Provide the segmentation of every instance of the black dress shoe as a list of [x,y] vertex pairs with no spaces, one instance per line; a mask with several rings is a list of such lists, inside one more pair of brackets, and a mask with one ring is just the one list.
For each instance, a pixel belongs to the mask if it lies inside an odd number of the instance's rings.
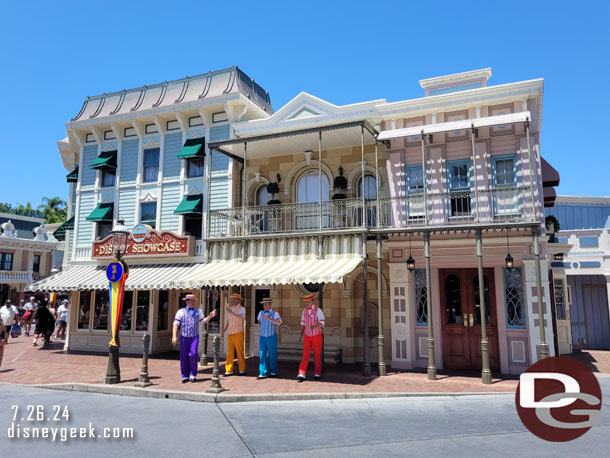
[[239,372],[239,376],[245,376],[248,374],[245,372]]
[[188,377],[187,379],[182,379],[182,382],[183,384],[188,382],[189,381]]

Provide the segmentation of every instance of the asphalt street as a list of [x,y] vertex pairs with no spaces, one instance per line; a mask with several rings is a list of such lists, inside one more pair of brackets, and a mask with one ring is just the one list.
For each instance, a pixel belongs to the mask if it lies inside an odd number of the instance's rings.
[[[230,403],[217,404],[50,390],[24,386],[0,385],[0,448],[3,456],[98,457],[168,456],[185,457],[238,457],[242,456],[273,457],[311,456],[320,457],[371,457],[382,456],[473,457],[556,456],[589,457],[607,456],[610,445],[610,377],[599,378],[603,392],[603,424],[593,428],[579,439],[566,443],[549,443],[537,438],[527,431],[518,418],[513,395],[443,396],[378,399]],[[111,436],[124,433],[122,428],[133,428],[133,438],[104,438],[105,431]],[[46,427],[49,438],[23,437],[26,427],[32,436],[36,427],[41,435]],[[80,427],[87,437],[71,438],[69,433],[81,435]],[[53,427],[56,435],[53,442]]]

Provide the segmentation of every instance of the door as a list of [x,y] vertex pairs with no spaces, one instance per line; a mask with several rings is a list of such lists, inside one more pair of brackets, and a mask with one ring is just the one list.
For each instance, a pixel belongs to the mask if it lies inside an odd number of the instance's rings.
[[[441,316],[443,340],[443,363],[445,368],[463,370],[482,370],[481,345],[481,321],[479,299],[478,269],[440,269]],[[484,282],[486,309],[486,326],[488,341],[490,367],[492,371],[499,371],[498,342],[495,303],[493,269],[484,269]]]
[[559,277],[553,276],[553,293],[555,308],[556,327],[558,352],[560,355],[572,353],[572,343],[571,328],[569,306],[569,301],[567,300],[565,280],[563,277]]

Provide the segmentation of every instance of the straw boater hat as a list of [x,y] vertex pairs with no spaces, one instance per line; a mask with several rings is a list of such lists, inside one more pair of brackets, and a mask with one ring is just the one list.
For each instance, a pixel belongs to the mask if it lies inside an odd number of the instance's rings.
[[261,302],[260,302],[261,304],[268,303],[272,303],[272,299],[270,298],[263,298]]
[[185,301],[190,299],[195,300],[198,298],[193,294],[188,294],[181,300],[185,300]]
[[238,293],[234,293],[229,297],[234,298],[236,298],[241,300],[242,298],[242,296]]
[[316,298],[315,294],[309,294],[303,297],[304,302],[305,301],[312,301]]

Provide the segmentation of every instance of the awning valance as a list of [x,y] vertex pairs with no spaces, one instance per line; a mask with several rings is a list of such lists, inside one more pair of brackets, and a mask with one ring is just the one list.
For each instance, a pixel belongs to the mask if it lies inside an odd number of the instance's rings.
[[87,221],[97,221],[112,222],[113,218],[113,207],[114,207],[113,203],[99,203],[89,216],[85,217]]
[[[30,291],[46,291],[44,292],[86,290],[90,289],[99,290],[104,290],[108,288],[108,281],[106,275],[106,266],[75,266],[28,286]],[[175,282],[189,274],[201,266],[201,264],[192,264],[180,263],[178,264],[141,265],[130,265],[129,272],[125,287],[128,290],[172,289],[176,287]]]
[[531,118],[529,111],[523,112],[469,119],[403,128],[382,131],[377,138],[379,140],[387,140],[395,138],[400,138],[419,135],[423,132],[424,135],[473,128],[479,128],[523,122]]
[[174,214],[202,214],[203,204],[202,205],[203,198],[203,194],[198,194],[194,195],[186,195],[178,206],[174,211]]
[[[247,259],[244,263],[240,261],[241,242],[215,242],[211,248],[212,261],[202,265],[179,281],[178,285],[184,289],[200,288],[206,286],[270,285],[279,284],[324,283],[338,283],[343,281],[343,277],[355,269],[362,261],[362,242],[359,235],[337,236],[325,238],[320,248],[317,238],[303,238],[268,240],[255,240],[247,242]],[[317,257],[320,250],[324,256]]]
[[73,230],[74,228],[74,216],[73,216],[67,220],[58,227],[53,233],[53,235],[56,239],[61,241],[65,239],[65,234],[67,230]]
[[67,182],[69,183],[78,181],[78,174],[79,168],[77,165],[66,177]]
[[117,153],[116,149],[111,151],[102,151],[98,157],[90,164],[90,168],[95,169],[105,168],[109,168],[116,169],[117,165]]
[[178,155],[178,159],[187,159],[197,157],[203,158],[205,155],[204,149],[205,137],[201,137],[199,138],[194,138],[186,140]]
[[555,186],[559,186],[560,182],[560,176],[558,171],[541,156],[541,167],[543,186],[546,187]]

